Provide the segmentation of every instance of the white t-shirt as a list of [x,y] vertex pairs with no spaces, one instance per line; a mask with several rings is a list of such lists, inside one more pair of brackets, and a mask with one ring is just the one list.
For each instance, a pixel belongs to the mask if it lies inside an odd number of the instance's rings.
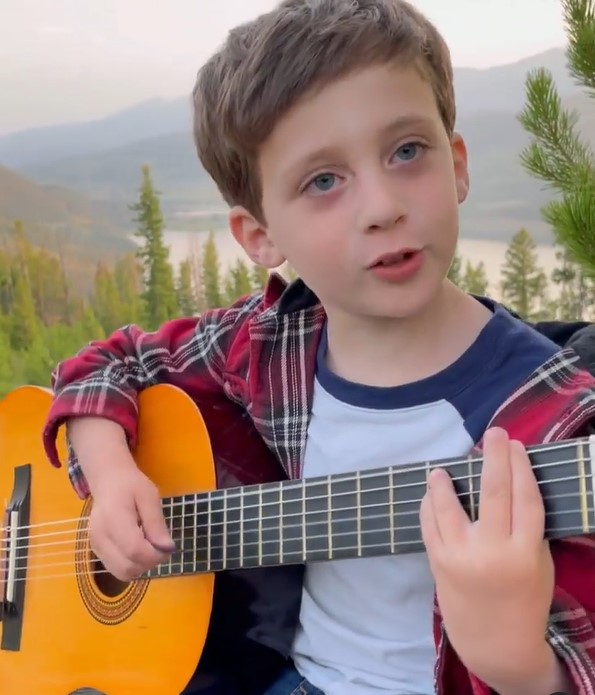
[[[497,408],[533,370],[558,350],[557,346],[490,302],[495,313],[472,346],[453,365],[426,380],[393,388],[369,387],[348,382],[331,373],[325,365],[326,336],[321,342],[303,474],[309,477],[452,457],[464,457],[480,438]],[[328,695],[433,695],[435,650],[432,634],[433,581],[425,552],[389,556],[308,563],[306,568],[299,625],[292,655],[299,672]]]

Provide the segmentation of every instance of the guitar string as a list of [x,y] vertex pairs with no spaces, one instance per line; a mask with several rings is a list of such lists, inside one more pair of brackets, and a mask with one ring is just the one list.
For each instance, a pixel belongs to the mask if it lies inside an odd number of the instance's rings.
[[[249,508],[245,503],[246,499],[252,496],[269,495],[284,493],[289,489],[304,492],[306,488],[314,488],[322,485],[331,487],[341,482],[355,482],[358,477],[357,473],[346,479],[339,479],[331,476],[281,481],[246,487],[236,488],[236,492],[229,492],[232,488],[222,488],[203,492],[189,493],[164,500],[162,505],[165,510],[170,507],[198,503],[202,499],[234,501],[238,499],[243,502],[244,509]],[[359,476],[360,482],[377,479],[385,479],[389,474],[394,481],[395,474],[410,472],[411,469],[392,467],[388,469],[363,471]],[[78,523],[91,517],[77,517],[31,525],[21,525],[14,527],[17,532],[26,529],[71,523]],[[399,484],[364,490],[367,491],[402,490],[407,488],[425,486],[426,482],[419,481],[411,483]],[[575,458],[536,465],[533,469],[543,470],[580,462],[583,459]],[[454,483],[481,479],[481,472],[470,475],[453,476],[449,479]],[[537,481],[539,485],[549,483],[580,480],[582,475],[574,475],[552,480]],[[44,534],[32,534],[28,536],[22,536],[20,540],[34,537],[40,538],[65,532],[51,532]],[[353,494],[353,491],[335,491],[332,497],[336,497],[346,494]],[[6,525],[0,528],[0,532],[12,531],[13,527]],[[279,503],[275,501],[261,505]],[[315,496],[308,499],[320,499]]]
[[[278,519],[286,520],[307,517],[310,524],[329,524],[329,509],[309,510],[284,514],[279,516],[261,517],[262,522],[276,522],[274,527],[267,526],[263,530],[279,530]],[[201,524],[202,528],[210,531],[210,538],[217,538],[227,534],[229,528],[235,524],[246,527],[259,522],[259,518],[247,519],[234,518],[212,523]],[[393,511],[398,502],[394,501],[390,503],[384,502],[369,503],[364,506],[366,510],[379,507],[390,507],[391,511],[387,511],[380,514],[361,517],[365,521],[387,517],[392,518],[414,514],[418,514],[418,510],[406,511]],[[36,551],[36,558],[61,554],[61,551],[46,553],[41,555],[37,554],[37,550],[51,547],[71,545],[72,539],[47,543],[16,546],[16,550],[31,550]],[[352,506],[331,510],[330,521],[334,523],[345,523],[352,522],[356,517],[341,518],[333,519],[333,513],[356,511],[362,507]],[[545,503],[555,499],[570,498],[580,496],[579,492],[568,492],[544,498]],[[88,525],[75,530],[74,534],[78,542],[85,537],[84,533],[89,531]],[[548,511],[544,516],[575,513],[580,510]],[[166,521],[172,522],[181,519],[194,520],[195,515],[185,516],[181,516],[167,517]],[[303,523],[297,524],[283,524],[282,531],[304,527]],[[187,531],[194,528],[194,524],[183,527],[171,526],[170,531]],[[0,557],[0,566],[9,560],[5,557]],[[413,500],[408,504],[417,504],[422,500]],[[318,515],[322,515],[322,520],[317,520],[312,518]],[[226,529],[218,533],[212,533],[220,528]],[[252,532],[257,529],[247,528]],[[196,521],[200,520],[196,514]]]
[[[413,473],[430,471],[436,468],[452,468],[464,466],[472,466],[483,462],[484,456],[471,456],[451,461],[447,460],[443,463],[439,461],[429,461],[421,463],[398,465],[380,469],[362,471],[358,474],[361,480],[372,477],[402,472]],[[591,440],[588,436],[567,442],[533,446],[528,450],[530,455],[550,452],[570,448],[577,450],[580,446],[589,447]],[[267,491],[275,489],[275,485],[282,483],[284,489],[291,489],[302,486],[305,480],[307,484],[320,484],[327,479],[316,478],[318,479],[298,479],[279,481],[272,481],[262,485],[271,486]],[[20,526],[19,529],[24,529],[63,524],[73,521],[79,521],[80,517],[69,519],[65,519]],[[545,464],[536,464],[532,466],[533,470],[538,470],[557,465],[565,465],[579,462],[580,458],[571,458]],[[351,482],[357,479],[358,471],[334,474],[333,482]],[[244,493],[238,492],[227,496],[229,500],[258,492],[253,484],[248,487],[242,486],[249,491]],[[188,493],[188,495],[199,495],[217,493],[221,493],[223,488],[209,491],[196,493]],[[466,475],[458,478],[454,477],[453,480],[466,480],[470,477]],[[405,484],[398,487],[405,487],[422,484],[422,483]],[[0,531],[3,531],[10,526],[0,526]],[[472,475],[477,478],[481,473]],[[589,455],[584,458],[590,460]]]
[[[223,542],[220,546],[215,544],[213,549],[221,549],[225,547],[227,552],[239,548],[248,548],[252,546],[261,546],[266,543],[279,543],[281,547],[283,543],[313,541],[330,537],[333,540],[340,537],[354,535],[354,531],[345,531],[313,535],[307,534],[303,537],[286,538],[281,531],[278,540],[267,541],[261,537],[254,541],[231,544]],[[30,563],[28,558],[20,557],[16,560],[24,560],[21,564],[16,563],[14,569],[31,571],[51,567],[68,566],[72,564],[71,560],[64,563],[36,563],[43,555],[34,557],[35,562]],[[387,533],[401,534],[406,531],[421,531],[421,524],[416,524],[400,527],[393,527],[390,523],[386,528],[361,530],[358,535],[377,533]],[[211,540],[224,539],[233,532],[241,536],[241,520],[234,520],[226,524],[223,533],[210,534]],[[181,538],[182,548],[175,550],[172,555],[197,552],[199,550],[207,550],[196,548],[183,548],[185,538]],[[83,552],[87,552],[89,548],[85,547],[52,554],[59,556],[65,554],[69,557]],[[580,513],[583,509],[579,508],[565,511],[560,513],[554,512],[545,512],[546,517],[556,514],[563,515]],[[296,524],[289,526],[283,527],[283,531],[294,529],[304,530],[304,524]],[[358,520],[358,515],[344,519],[340,519],[340,523],[350,523]],[[366,517],[364,521],[375,519],[387,519],[387,514],[381,514],[370,517]],[[279,527],[271,528],[266,528],[262,531],[279,531]],[[587,512],[595,512],[594,507],[588,507]],[[327,525],[327,521],[324,520],[316,523]],[[237,525],[237,529],[230,529],[230,525]],[[5,565],[7,561],[5,557],[2,561]],[[344,511],[350,511],[357,508],[351,508]]]
[[[330,510],[330,520],[333,521],[333,513],[341,513],[355,511],[363,508],[356,505],[331,509],[309,509],[272,516],[261,516],[260,521],[264,523],[275,522],[275,529],[279,528],[278,521],[291,519],[308,517],[310,523],[327,523]],[[62,535],[72,534],[72,538],[44,543],[16,544],[15,550],[32,550],[37,551],[44,548],[69,545],[73,542],[73,538],[80,540],[85,532],[89,531],[89,524],[72,530],[61,532]],[[416,505],[421,503],[421,498],[417,500],[367,503],[362,507],[368,510],[377,507],[388,507],[392,511],[387,511],[381,515],[365,516],[365,521],[386,516],[396,518],[419,513],[417,509],[406,511],[394,511],[399,504],[409,504]],[[211,533],[216,530],[222,527],[227,528],[233,524],[248,525],[260,522],[258,517],[247,519],[243,517],[203,524],[201,525],[211,531],[210,536],[215,537],[222,534]],[[171,524],[170,531],[181,531],[180,527],[173,526],[173,522],[178,520],[199,521],[200,513],[168,516],[164,519]],[[581,496],[579,491],[560,493],[543,498],[544,502],[549,502],[565,498]],[[354,518],[340,518],[334,519],[334,523],[352,522]],[[284,530],[303,526],[303,524],[283,525]],[[321,521],[315,521],[311,518],[317,515],[324,515]],[[546,512],[546,516],[550,514],[565,514],[571,512]],[[5,542],[4,550],[12,547],[9,542]],[[7,560],[0,556],[0,566]],[[190,524],[185,530],[193,528],[194,524]],[[301,500],[296,500],[293,504],[301,504]],[[309,499],[324,499],[322,496]],[[231,511],[240,511],[240,508],[235,508]],[[375,492],[383,488],[369,491]],[[475,498],[479,493],[474,493]]]
[[[198,575],[241,568],[239,565],[228,566],[224,564],[219,567],[207,568],[202,571],[193,567],[199,563],[192,560],[187,562],[194,568],[184,572],[183,567],[185,561],[174,561],[160,564],[170,573],[161,575],[157,574],[143,575],[129,582],[122,581],[123,584],[129,584],[139,580],[164,578],[168,576],[187,575],[191,574]],[[85,571],[74,570],[76,571],[54,575],[42,574],[38,576],[15,577],[14,582],[16,584],[26,580],[30,582],[50,579],[87,577],[100,574],[112,577],[105,569]],[[261,566],[277,566],[284,563],[280,562],[280,553],[259,553],[255,555],[243,557],[243,568],[253,568]],[[338,549],[334,552],[342,551],[350,553],[361,550],[361,546],[357,545]],[[420,540],[400,542],[399,547],[420,545]],[[366,549],[386,548],[388,544],[384,543],[366,545]],[[572,527],[559,529],[560,534],[572,533],[575,529]],[[399,553],[382,552],[382,556],[405,555],[407,551]],[[321,560],[332,560],[332,555],[328,555],[328,550],[324,549],[321,553],[327,553]],[[82,561],[76,561],[62,564],[77,567]],[[291,564],[303,564],[303,559],[293,560]],[[291,553],[298,556],[302,557],[302,553]],[[254,562],[254,565],[247,565],[246,562]],[[48,566],[42,566],[35,569],[44,569]],[[179,571],[175,569],[174,565],[180,567]],[[269,563],[263,561],[273,560]],[[368,555],[361,558],[371,557]],[[157,568],[150,571],[155,572]]]
[[[227,535],[235,533],[241,534],[243,525],[245,532],[256,532],[257,528],[244,528],[247,524],[246,520],[234,519],[205,526],[205,530],[209,530],[209,537],[213,540],[225,538]],[[72,545],[72,540],[67,540],[54,543],[29,546],[28,550],[35,550],[35,560],[45,557],[54,557],[72,553],[70,548],[47,553],[38,554],[36,550],[50,547]],[[312,525],[329,525],[328,510],[307,511],[308,523]],[[279,526],[261,528],[262,532],[272,531],[279,532],[279,538],[283,541],[296,540],[284,538],[283,534],[295,529],[304,529],[304,523],[284,525],[280,531]],[[402,512],[384,513],[366,516],[361,520],[365,523],[373,520],[391,518],[414,514],[418,512]],[[545,512],[545,516],[574,514],[583,511],[579,508],[557,512]],[[352,517],[342,518],[334,520],[330,519],[331,523],[351,523],[358,520],[358,515]],[[420,526],[397,526],[392,527],[394,533],[420,528]],[[88,527],[79,533],[76,542],[80,543],[84,540],[89,540]],[[353,532],[348,532],[325,534],[314,536],[306,534],[307,539],[327,537],[328,535],[335,536],[347,534]],[[193,531],[193,525],[183,528],[171,528],[175,536],[175,531]],[[366,509],[388,506],[384,503],[366,505]],[[358,507],[343,507],[340,512],[348,512],[357,511]],[[302,513],[284,515],[283,518],[305,517]],[[0,562],[0,568],[9,562],[9,557],[1,557]],[[18,560],[24,560],[24,564],[18,568],[27,567],[27,558],[22,556],[22,551]],[[315,515],[324,515],[320,521],[310,518]],[[241,543],[245,546],[264,541],[253,541]],[[578,493],[566,493],[563,497],[575,497]],[[263,521],[276,521],[276,517],[265,517]],[[239,543],[235,545],[227,545],[227,548],[240,547]],[[587,507],[587,511],[593,511],[592,507]],[[546,498],[545,501],[551,501],[552,498]],[[367,533],[374,532],[371,528]],[[174,552],[181,552],[177,548]],[[217,531],[213,534],[213,528]],[[179,538],[183,542],[185,538]]]
[[[245,504],[247,495],[256,495],[260,498],[261,493],[257,488],[243,495],[225,495],[225,489],[214,491],[218,494],[216,500],[224,502],[231,499],[243,499],[244,504],[237,507],[227,507],[226,512],[243,511],[268,507],[302,503],[328,498],[328,495],[310,496],[292,500],[274,500],[267,502],[252,504]],[[177,501],[167,502],[164,506],[164,511],[178,507],[183,513],[176,515],[165,515],[167,520],[172,521],[197,516],[204,514],[206,510],[198,511],[198,495],[190,495],[190,499],[181,498]],[[53,542],[42,544],[29,542],[22,543],[31,539],[38,539],[79,533],[82,521],[88,521],[91,517],[81,517],[76,520],[76,527],[62,531],[45,534],[33,534],[17,538],[16,548],[43,547],[56,544],[61,542]],[[408,484],[365,489],[358,492],[362,495],[393,490],[397,491],[412,487],[418,487],[423,484],[418,482]],[[567,476],[549,480],[536,481],[538,486],[581,480],[581,476]],[[305,492],[306,487],[314,488],[316,485],[328,487],[328,481],[321,480],[305,479],[297,489]],[[421,499],[409,500],[402,500],[398,499],[391,502],[392,506],[421,503]],[[331,494],[333,499],[343,496],[358,494],[354,489],[349,491],[338,491]],[[481,474],[471,476],[465,476],[451,479],[453,483],[478,479]],[[12,547],[10,538],[4,536],[0,541],[0,549]],[[283,492],[283,487],[277,486],[274,490],[268,489],[261,492],[271,494]],[[473,498],[481,496],[481,490],[473,490]],[[569,493],[558,493],[548,499],[554,500],[560,495],[564,496]],[[207,502],[209,495],[213,501],[212,493],[206,493],[204,498]],[[554,467],[563,464],[559,463],[551,463],[547,467]],[[459,495],[463,497],[469,496],[471,492],[464,492]],[[287,514],[281,514],[280,518],[286,518]],[[377,473],[375,477],[386,477]],[[190,511],[185,508],[193,506]],[[223,509],[214,511],[224,512]],[[265,518],[278,518],[270,516]],[[568,461],[572,463],[577,461]]]

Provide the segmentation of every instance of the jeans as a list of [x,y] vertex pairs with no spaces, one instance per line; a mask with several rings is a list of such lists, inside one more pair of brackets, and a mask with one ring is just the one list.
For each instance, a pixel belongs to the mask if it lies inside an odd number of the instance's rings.
[[275,682],[267,689],[263,695],[324,695],[323,691],[314,686],[301,676],[294,666],[289,666],[283,671]]

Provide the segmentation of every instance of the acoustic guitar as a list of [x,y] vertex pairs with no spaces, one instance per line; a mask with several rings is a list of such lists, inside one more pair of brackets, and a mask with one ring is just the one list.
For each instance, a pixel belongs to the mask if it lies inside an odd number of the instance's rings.
[[[430,469],[439,464],[449,470],[461,502],[473,520],[477,512],[481,459],[474,456],[302,480],[285,480],[217,489],[212,441],[199,409],[181,390],[160,384],[140,393],[138,445],[133,453],[138,466],[159,486],[166,520],[178,547],[169,560],[132,583],[119,582],[104,570],[89,548],[88,523],[92,500],[81,501],[73,492],[65,471],[52,469],[42,448],[41,431],[51,403],[51,393],[45,389],[27,386],[16,389],[0,402],[0,492],[6,515],[1,530],[0,587],[2,603],[0,650],[0,694],[5,695],[68,695],[92,691],[108,695],[180,695],[200,659],[209,626],[215,573],[238,569],[422,551],[419,523],[419,505]],[[546,507],[546,538],[555,539],[595,532],[595,436],[528,448]],[[62,433],[58,448],[63,460],[66,449]]]

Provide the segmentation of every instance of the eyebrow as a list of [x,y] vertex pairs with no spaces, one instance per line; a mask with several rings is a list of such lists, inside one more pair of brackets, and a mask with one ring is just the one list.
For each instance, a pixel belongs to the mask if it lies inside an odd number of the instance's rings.
[[[337,147],[333,146],[326,146],[318,149],[308,154],[304,157],[294,161],[285,168],[281,176],[283,178],[295,178],[299,176],[301,171],[326,163],[337,155]],[[431,128],[435,131],[435,120],[429,117],[419,114],[407,114],[398,117],[380,129],[383,136],[402,130],[413,128]]]

